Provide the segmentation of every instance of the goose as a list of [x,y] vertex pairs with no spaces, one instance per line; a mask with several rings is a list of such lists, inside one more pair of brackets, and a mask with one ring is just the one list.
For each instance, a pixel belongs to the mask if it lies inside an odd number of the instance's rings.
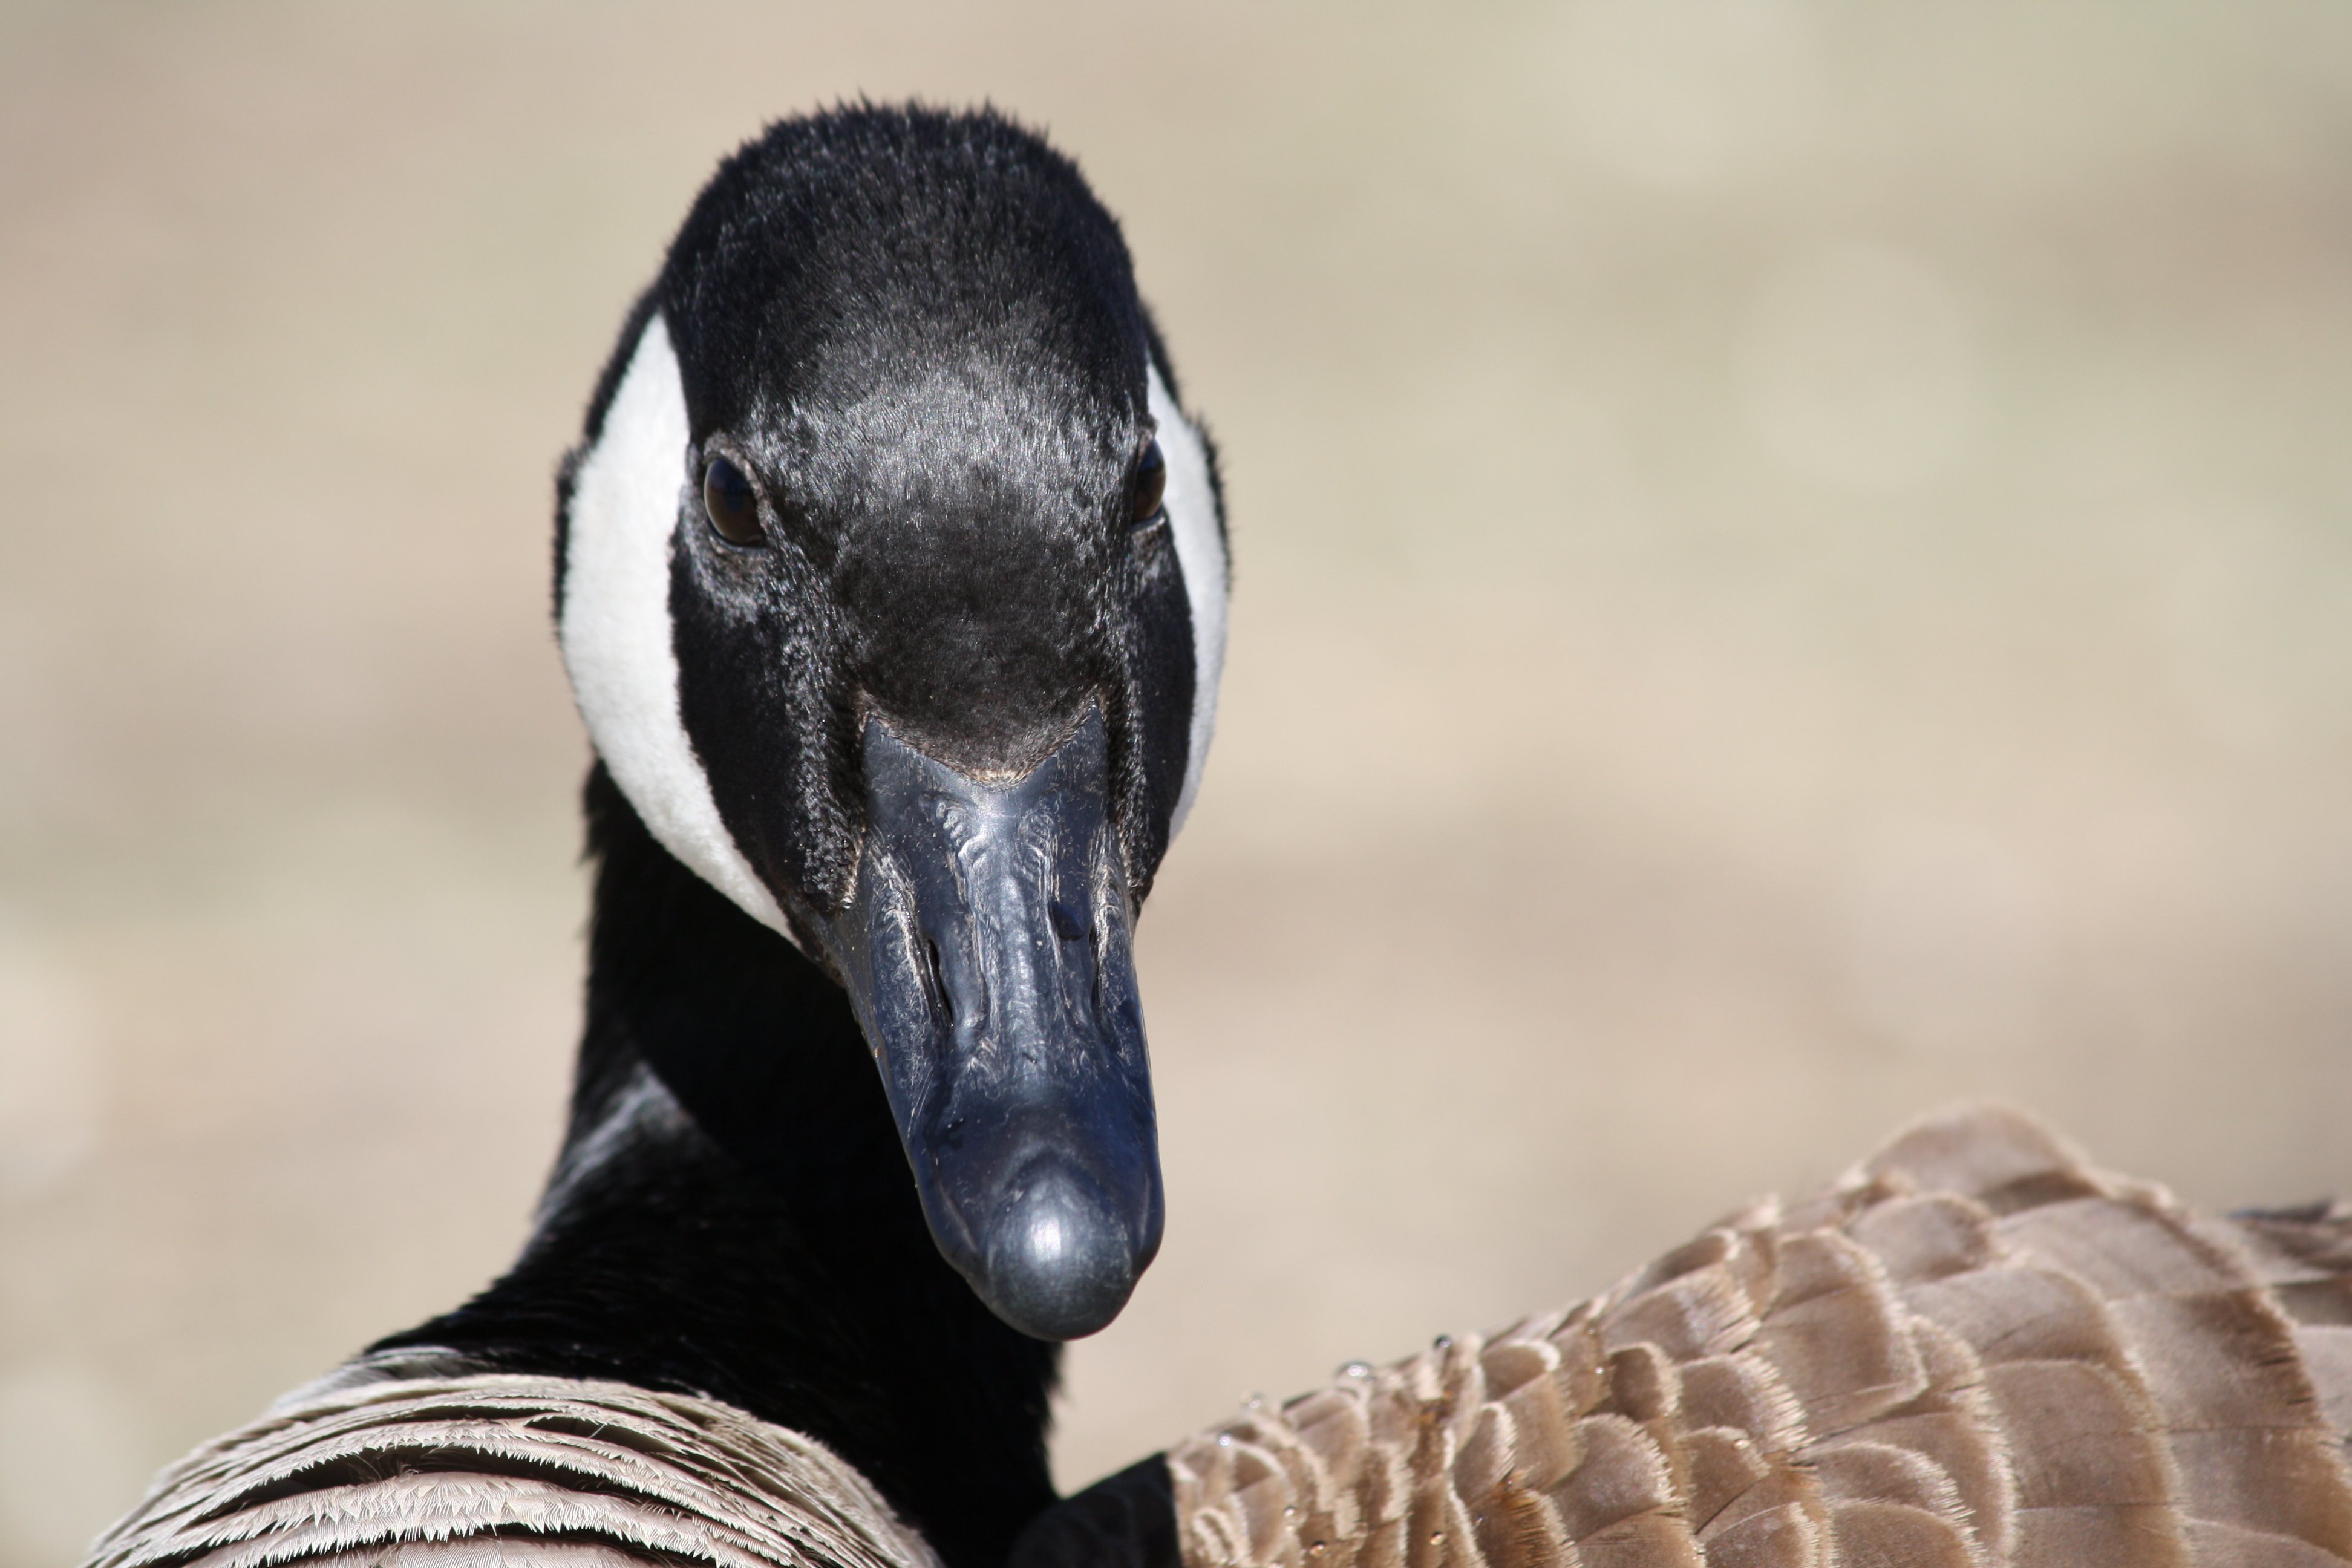
[[593,881],[584,1027],[565,1139],[521,1254],[474,1300],[377,1344],[175,1465],[90,1553],[98,1568],[528,1564],[1028,1568],[1091,1564],[1534,1568],[1575,1564],[2315,1563],[2352,1561],[2343,1423],[2352,1415],[2352,1221],[2326,1208],[2215,1221],[2088,1161],[2020,1114],[1979,1109],[1922,1122],[1815,1199],[1750,1205],[1598,1299],[1244,1411],[1066,1500],[1055,1500],[1044,1448],[1059,1343],[1109,1323],[1157,1249],[1163,1209],[1132,925],[1200,784],[1223,655],[1227,552],[1213,447],[1186,407],[1115,224],[1069,162],[1003,115],[856,104],[777,122],[719,165],[625,324],[556,485],[555,628],[595,756],[583,795]]
[[[1197,791],[1213,727],[1225,615],[1226,554],[1213,447],[1185,408],[1118,226],[1070,161],[1003,114],[854,104],[776,122],[724,161],[692,204],[655,279],[629,310],[556,484],[555,635],[595,757],[583,793],[593,886],[583,1032],[567,1131],[529,1237],[508,1273],[463,1307],[385,1340],[330,1380],[335,1390],[454,1377],[555,1379],[712,1402],[836,1455],[954,1568],[1001,1563],[1016,1530],[1054,1498],[1044,1439],[1060,1342],[1098,1330],[1118,1311],[1160,1244],[1163,1202],[1131,925]],[[800,1485],[805,1459],[773,1457],[778,1485]]]

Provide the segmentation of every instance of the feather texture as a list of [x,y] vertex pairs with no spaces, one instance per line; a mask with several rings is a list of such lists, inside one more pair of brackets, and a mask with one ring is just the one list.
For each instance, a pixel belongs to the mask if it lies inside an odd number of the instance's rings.
[[429,1358],[397,1356],[361,1363],[284,1400],[261,1420],[216,1440],[165,1471],[140,1507],[95,1545],[89,1568],[490,1568],[500,1563],[597,1568],[649,1563],[720,1568],[937,1568],[937,1558],[856,1470],[819,1443],[716,1402],[604,1382],[504,1374],[434,1375]]
[[[1263,1403],[1040,1515],[1013,1552],[1013,1568],[2315,1568],[2352,1563],[2352,1476],[2344,1444],[2352,1402],[2352,1216],[2329,1207],[2216,1218],[2189,1215],[2161,1188],[2103,1173],[2019,1113],[1983,1108],[1923,1121],[1806,1204],[1752,1205],[1592,1300],[1378,1368],[1353,1363],[1328,1386],[1276,1406]],[[938,1557],[852,1467],[817,1442],[714,1401],[604,1382],[482,1373],[450,1357],[407,1350],[363,1359],[183,1461],[95,1548],[89,1568],[474,1568],[478,1565],[937,1568]]]
[[1019,1568],[2308,1568],[2352,1562],[2352,1479],[2343,1442],[2352,1406],[2352,1221],[2329,1208],[2218,1220],[2190,1215],[2160,1188],[2104,1173],[2023,1115],[1982,1108],[1923,1121],[1808,1204],[1758,1205],[1722,1223],[1595,1300],[1377,1369],[1352,1363],[1331,1386],[1276,1407],[1263,1405],[1058,1506],[1032,1525],[1013,1556]]

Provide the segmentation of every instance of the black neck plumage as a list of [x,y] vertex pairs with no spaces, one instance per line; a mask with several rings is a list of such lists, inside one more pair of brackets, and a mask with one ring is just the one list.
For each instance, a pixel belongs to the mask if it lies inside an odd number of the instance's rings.
[[1053,1499],[1044,1445],[1058,1350],[1001,1324],[940,1258],[926,1228],[876,1069],[843,992],[788,942],[746,916],[656,844],[599,765],[586,785],[590,855],[597,863],[585,1029],[569,1133],[531,1239],[509,1272],[470,1303],[378,1347],[447,1347],[491,1368],[607,1379],[710,1395],[822,1440],[862,1470],[929,1538],[950,1568],[996,1568],[1023,1522]]

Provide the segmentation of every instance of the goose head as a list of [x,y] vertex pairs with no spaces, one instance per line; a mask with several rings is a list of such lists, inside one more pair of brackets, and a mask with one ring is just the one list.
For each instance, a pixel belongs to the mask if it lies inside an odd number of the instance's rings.
[[1089,1334],[1114,1318],[1159,1246],[1163,1211],[1152,1098],[1130,943],[1135,918],[1197,787],[1212,728],[1224,616],[1225,549],[1209,447],[1181,408],[1118,227],[1069,163],[1004,118],[865,107],[778,123],[724,163],[693,205],[657,279],[629,317],[559,489],[558,636],[579,707],[604,767],[658,844],[844,986],[871,1050],[937,1247],[998,1317],[1044,1340]]

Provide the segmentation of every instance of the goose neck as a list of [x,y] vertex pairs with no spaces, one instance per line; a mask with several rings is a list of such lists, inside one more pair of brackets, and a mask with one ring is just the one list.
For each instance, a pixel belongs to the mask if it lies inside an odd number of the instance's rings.
[[383,1348],[437,1346],[498,1369],[590,1376],[705,1394],[820,1439],[858,1468],[930,1540],[949,1568],[995,1568],[1022,1524],[1053,1499],[1044,1447],[1058,1348],[1021,1335],[995,1319],[940,1257],[927,1229],[878,1077],[843,993],[790,944],[747,916],[656,846],[600,769],[587,784],[590,853],[596,865],[586,1017],[568,1133],[528,1242],[509,1273],[461,1310],[384,1342]]

